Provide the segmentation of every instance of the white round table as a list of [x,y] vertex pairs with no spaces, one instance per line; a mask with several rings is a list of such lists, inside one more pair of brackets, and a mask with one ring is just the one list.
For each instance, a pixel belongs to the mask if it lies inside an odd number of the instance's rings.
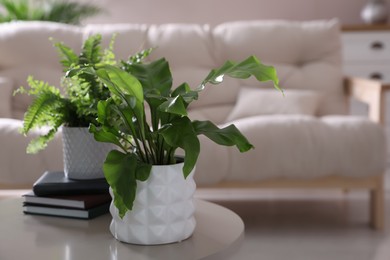
[[227,259],[240,247],[244,234],[244,224],[240,217],[230,210],[216,204],[196,199],[196,209],[195,216],[197,223],[194,233],[190,238],[179,243],[155,246],[145,246],[126,244],[118,241],[110,234],[109,227],[111,219],[110,213],[91,220],[82,220],[43,216],[25,215],[22,211],[22,199],[7,199],[0,202],[0,260],[29,259],[83,260],[87,259],[102,260],[111,260],[130,259],[134,260],[159,259],[166,260],[185,259]]

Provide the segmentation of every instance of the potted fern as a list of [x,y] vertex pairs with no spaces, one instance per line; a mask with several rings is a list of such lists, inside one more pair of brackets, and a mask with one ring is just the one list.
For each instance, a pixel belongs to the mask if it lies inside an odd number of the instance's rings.
[[[233,124],[221,129],[210,121],[193,121],[188,117],[187,110],[189,104],[198,99],[198,93],[204,89],[207,84],[220,84],[225,76],[244,79],[253,75],[259,81],[272,81],[275,87],[279,90],[276,72],[273,67],[264,65],[254,56],[238,63],[229,61],[219,68],[215,69],[193,90],[186,82],[173,89],[172,78],[168,62],[163,58],[149,63],[143,63],[141,59],[128,60],[121,69],[108,65],[99,66],[95,73],[99,80],[107,86],[111,93],[111,97],[98,103],[98,122],[90,124],[90,130],[97,141],[114,144],[118,148],[109,152],[103,166],[105,176],[110,186],[110,192],[113,198],[110,209],[113,218],[110,228],[112,235],[121,241],[138,244],[161,244],[181,241],[191,236],[195,226],[193,196],[196,187],[193,177],[195,167],[200,150],[198,135],[204,135],[219,145],[235,146],[242,152],[248,151],[253,147]],[[177,151],[180,147],[184,152],[184,157],[177,157]],[[147,113],[150,113],[150,121],[147,120]]]
[[71,24],[80,24],[83,19],[96,15],[102,12],[101,8],[89,3],[80,3],[75,1],[61,0],[0,0],[0,5],[1,9],[0,16],[0,22],[21,21],[47,21]]
[[107,99],[110,95],[109,91],[96,77],[88,72],[100,64],[112,65],[116,64],[113,48],[114,36],[108,49],[101,50],[101,35],[93,35],[84,42],[81,53],[77,55],[74,51],[62,43],[54,43],[60,54],[64,72],[70,71],[74,73],[67,73],[62,80],[65,94],[61,93],[60,89],[45,82],[35,79],[30,75],[27,81],[30,88],[20,87],[16,92],[33,96],[32,104],[28,108],[24,117],[24,122],[21,132],[26,135],[34,129],[46,127],[47,132],[30,142],[27,148],[27,153],[36,153],[46,147],[48,142],[53,139],[62,125],[62,134],[64,158],[64,172],[67,177],[75,179],[83,179],[104,178],[102,165],[108,151],[112,149],[111,145],[96,142],[88,130],[89,123],[96,123],[98,101]]

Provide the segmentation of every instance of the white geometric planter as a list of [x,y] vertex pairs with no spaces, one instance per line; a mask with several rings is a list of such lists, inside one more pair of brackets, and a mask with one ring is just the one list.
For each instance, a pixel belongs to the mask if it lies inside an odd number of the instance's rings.
[[[137,181],[137,188],[135,201],[132,210],[127,212],[122,220],[119,216],[118,210],[112,202],[110,208],[110,212],[113,218],[110,226],[110,230],[113,236],[120,241],[133,244],[148,245],[164,244],[182,241],[190,237],[195,229],[196,222],[194,216],[195,207],[193,197],[196,187],[193,177],[194,171],[185,179],[182,171],[183,163],[172,165],[163,165],[153,166],[150,176],[145,182]],[[110,192],[112,197],[114,196],[110,187]]]
[[62,127],[62,133],[64,168],[65,176],[71,179],[83,180],[92,179],[104,178],[103,168],[103,164],[109,151],[113,150],[113,145],[106,143],[97,142],[89,131],[87,127]]

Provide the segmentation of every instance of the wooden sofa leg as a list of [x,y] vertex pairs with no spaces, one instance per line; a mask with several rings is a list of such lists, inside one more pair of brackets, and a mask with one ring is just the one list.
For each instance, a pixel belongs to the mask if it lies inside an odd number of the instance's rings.
[[383,184],[384,179],[383,176],[379,176],[381,177],[378,177],[377,184],[375,188],[370,190],[370,219],[372,228],[376,229],[377,230],[383,230],[384,228],[384,221],[385,217],[384,216],[385,212],[384,208],[385,204],[384,191],[384,182]]

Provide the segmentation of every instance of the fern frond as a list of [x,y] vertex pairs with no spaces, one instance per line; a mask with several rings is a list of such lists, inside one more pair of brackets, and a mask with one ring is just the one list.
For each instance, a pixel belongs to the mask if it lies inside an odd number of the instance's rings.
[[72,24],[80,24],[81,20],[98,14],[102,12],[102,9],[94,5],[85,3],[78,3],[77,1],[71,2],[67,0],[43,0],[39,1],[23,0],[0,0],[0,7],[5,14],[0,16],[1,21],[3,22],[15,20],[38,20],[58,22]]
[[12,20],[28,20],[29,12],[29,8],[28,1],[26,0],[21,0],[17,1],[11,0],[0,0],[0,5],[7,11],[9,19]]
[[143,62],[145,58],[147,58],[152,52],[156,48],[150,48],[141,51],[129,57],[126,61],[122,60],[121,61],[121,69],[129,73],[132,73],[132,69],[133,69],[132,65],[137,64],[139,64]]
[[26,113],[25,112],[22,134],[26,134],[32,129],[37,127],[41,127],[47,125],[51,125],[52,119],[56,116],[52,115],[57,113],[56,110],[62,105],[62,101],[60,97],[52,94],[53,93],[43,93],[36,98],[29,107]]
[[98,14],[102,12],[102,9],[98,7],[91,4],[74,2],[64,1],[55,1],[53,0],[49,1],[48,10],[45,16],[45,20],[49,21],[53,21],[71,24],[80,24],[81,20]]
[[62,124],[61,120],[57,120],[54,124],[50,129],[47,134],[40,136],[30,141],[30,142],[27,147],[26,152],[30,154],[34,154],[42,150],[47,147],[48,142],[49,142],[54,138],[56,133],[57,133],[58,129]]
[[29,77],[28,81],[31,87],[28,93],[35,95],[35,98],[25,114],[24,118],[24,122],[22,132],[23,134],[27,134],[32,128],[48,125],[55,125],[56,121],[60,119],[61,117],[58,112],[64,105],[64,99],[61,95],[58,89],[53,86],[51,86],[46,83],[41,81],[33,80],[32,77]]
[[116,65],[115,55],[114,50],[114,46],[117,35],[117,33],[114,33],[110,41],[109,46],[108,48],[104,50],[102,60],[103,64]]
[[30,88],[28,90],[23,87],[21,87],[17,90],[15,91],[18,92],[20,88],[20,90],[22,93],[26,93],[29,95],[33,95],[35,96],[40,94],[41,93],[50,92],[56,95],[61,95],[60,91],[57,87],[50,85],[46,82],[39,80],[35,80],[31,75],[27,77],[27,82]]
[[102,37],[100,34],[96,34],[89,37],[84,43],[82,49],[82,51],[79,57],[79,63],[80,65],[89,64],[96,64],[100,62],[101,60],[102,55],[100,46]]
[[78,64],[79,59],[78,56],[71,48],[60,42],[56,42],[58,43],[54,43],[54,45],[57,49],[59,53],[60,57],[60,62],[63,66],[63,71],[65,72],[71,68],[73,64]]

